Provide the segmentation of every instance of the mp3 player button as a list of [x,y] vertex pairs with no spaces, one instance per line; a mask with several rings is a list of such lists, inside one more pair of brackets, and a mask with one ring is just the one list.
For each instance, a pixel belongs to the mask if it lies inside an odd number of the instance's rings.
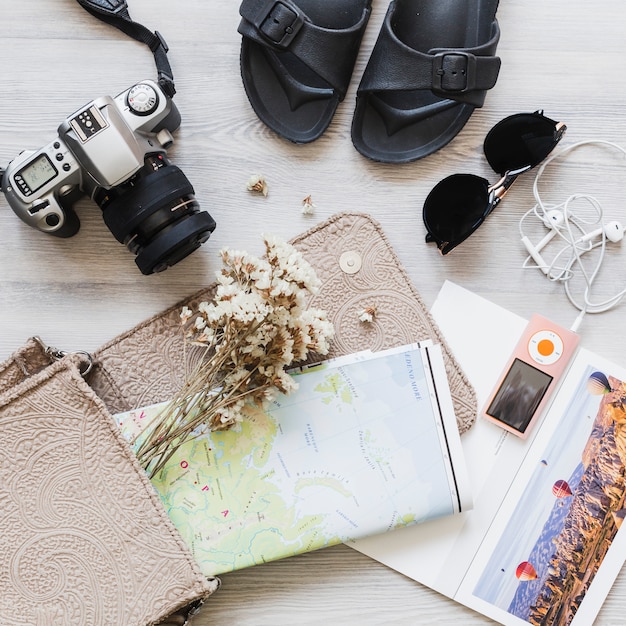
[[551,365],[557,362],[562,355],[564,346],[561,338],[554,332],[550,330],[541,330],[532,335],[528,343],[528,350],[532,359],[539,364],[544,365]]

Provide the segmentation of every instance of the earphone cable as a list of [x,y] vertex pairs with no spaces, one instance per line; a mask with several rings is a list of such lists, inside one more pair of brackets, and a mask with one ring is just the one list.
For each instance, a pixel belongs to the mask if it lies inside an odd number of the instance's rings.
[[[519,222],[519,230],[522,241],[529,252],[522,266],[525,269],[540,269],[550,281],[563,282],[565,293],[571,304],[581,312],[571,326],[575,333],[586,314],[605,312],[619,303],[626,293],[626,288],[601,301],[593,300],[592,289],[605,259],[607,236],[606,225],[603,224],[603,210],[601,204],[595,197],[585,194],[572,194],[565,201],[553,204],[547,204],[543,201],[539,192],[539,182],[546,167],[554,160],[582,146],[595,144],[618,149],[625,156],[626,151],[618,145],[611,142],[600,140],[587,140],[578,142],[551,156],[541,164],[534,179],[533,192],[536,204],[522,216]],[[551,231],[542,240],[538,248],[534,248],[524,233],[523,222],[533,215]],[[558,238],[564,242],[563,246],[548,263],[539,253],[543,246]],[[592,208],[592,218],[586,218],[574,211],[572,204],[586,202]],[[574,296],[571,280],[580,274],[584,282],[583,296]],[[582,258],[599,248],[597,263],[591,268],[586,268]],[[588,228],[598,224],[602,225],[598,233],[588,233]],[[591,234],[600,234],[601,240],[595,243],[591,241]],[[617,222],[610,222],[621,229],[620,238],[624,230]],[[563,256],[569,252],[569,256],[565,260]]]

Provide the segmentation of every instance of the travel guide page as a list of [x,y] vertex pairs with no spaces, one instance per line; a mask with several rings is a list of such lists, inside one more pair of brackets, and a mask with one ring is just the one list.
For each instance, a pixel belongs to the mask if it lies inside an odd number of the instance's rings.
[[[591,623],[624,560],[623,539],[615,544],[625,514],[626,432],[626,384],[614,375],[616,368],[586,351],[581,351],[531,450],[525,459],[488,533],[457,594],[459,600],[506,623],[526,623],[550,626]],[[589,593],[597,578],[599,584],[595,595]]]

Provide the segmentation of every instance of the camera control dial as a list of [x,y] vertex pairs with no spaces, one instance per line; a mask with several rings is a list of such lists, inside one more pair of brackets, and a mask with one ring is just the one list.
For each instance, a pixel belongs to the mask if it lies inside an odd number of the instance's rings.
[[129,89],[127,97],[127,103],[131,111],[137,115],[149,115],[155,111],[159,103],[159,98],[157,93],[153,87],[145,83],[138,83]]

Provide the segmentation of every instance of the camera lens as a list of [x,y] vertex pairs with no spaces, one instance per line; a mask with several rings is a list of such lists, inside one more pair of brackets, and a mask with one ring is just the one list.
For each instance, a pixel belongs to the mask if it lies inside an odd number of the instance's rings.
[[194,189],[185,175],[178,167],[171,165],[162,153],[146,156],[144,167],[134,176],[123,184],[108,190],[100,189],[94,198],[102,210],[105,223],[117,240],[127,246],[136,256],[135,262],[144,275],[162,271],[182,260],[208,239],[217,224],[206,211],[201,211],[194,195]]

